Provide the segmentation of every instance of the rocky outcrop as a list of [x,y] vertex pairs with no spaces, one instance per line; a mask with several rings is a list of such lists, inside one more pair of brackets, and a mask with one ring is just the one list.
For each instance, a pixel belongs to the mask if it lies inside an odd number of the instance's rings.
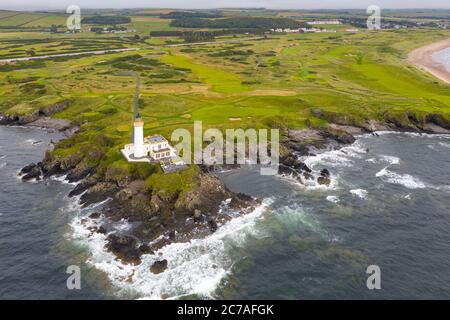
[[31,180],[33,179],[40,180],[42,175],[42,173],[41,168],[37,165],[33,163],[25,167],[20,171],[19,175],[23,177],[21,178],[25,181]]
[[318,177],[317,181],[320,185],[324,185],[329,186],[331,183],[331,175],[328,169],[323,169],[320,174],[320,177]]
[[444,115],[431,113],[432,114],[428,114],[425,118],[425,120],[427,123],[431,123],[443,128],[447,130],[450,130],[450,120],[447,119],[443,116]]
[[[67,108],[70,104],[72,100],[64,100],[64,101],[48,106],[40,108],[30,113],[24,114],[13,114],[15,113],[9,114],[5,113],[0,115],[0,125],[24,125],[29,124],[38,120],[41,118],[49,117],[55,113],[60,112]],[[67,129],[65,126],[63,130]]]
[[184,193],[179,196],[175,203],[175,210],[182,212],[193,213],[197,209],[203,212],[211,212],[216,211],[223,200],[234,197],[233,195],[225,186],[222,182],[212,175],[204,174],[199,174],[199,185],[192,190]]
[[116,255],[119,259],[128,264],[140,264],[141,262],[140,257],[141,253],[137,246],[137,241],[134,237],[123,235],[110,234],[107,238],[106,248]]
[[73,190],[69,193],[69,197],[72,197],[77,196],[81,194],[87,190],[91,187],[93,187],[99,181],[94,177],[88,177],[90,178],[86,178],[79,182]]
[[167,269],[168,263],[168,261],[166,260],[160,260],[162,261],[157,261],[153,263],[154,264],[150,267],[150,271],[155,274],[159,274],[163,272]]
[[322,136],[328,139],[331,139],[337,141],[338,143],[345,144],[351,144],[356,140],[353,135],[346,131],[340,129],[336,129],[329,127],[328,127],[321,132]]

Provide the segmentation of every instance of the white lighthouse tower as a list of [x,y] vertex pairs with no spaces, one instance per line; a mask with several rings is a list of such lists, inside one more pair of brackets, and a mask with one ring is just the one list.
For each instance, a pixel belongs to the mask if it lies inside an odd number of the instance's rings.
[[134,122],[134,157],[137,158],[141,158],[146,156],[145,152],[144,143],[144,139],[143,130],[144,122],[141,118],[140,114],[138,114]]

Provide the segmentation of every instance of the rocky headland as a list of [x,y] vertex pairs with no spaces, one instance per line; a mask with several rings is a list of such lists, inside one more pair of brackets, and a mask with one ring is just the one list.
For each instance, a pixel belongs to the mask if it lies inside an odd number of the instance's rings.
[[[107,200],[107,204],[90,215],[89,219],[119,221],[123,219],[134,223],[134,227],[125,233],[110,229],[107,223],[90,229],[91,233],[105,233],[107,241],[106,247],[125,263],[140,264],[142,255],[152,253],[173,242],[187,242],[195,238],[201,238],[215,232],[219,226],[236,216],[251,212],[260,204],[259,200],[246,195],[232,192],[214,175],[214,167],[198,166],[194,178],[196,182],[189,190],[173,192],[153,189],[146,184],[144,179],[132,175],[114,174],[108,170],[101,169],[97,160],[102,158],[101,150],[89,150],[88,157],[75,153],[62,156],[48,151],[41,162],[24,167],[19,174],[23,180],[40,179],[64,175],[66,180],[78,183],[68,196],[78,198],[81,206],[86,207]],[[344,115],[324,112],[319,109],[312,109],[311,116],[326,120],[331,124],[325,128],[312,128],[300,130],[283,130],[280,151],[280,159],[279,174],[293,178],[304,184],[307,179],[324,186],[330,185],[333,173],[323,167],[320,172],[313,173],[311,169],[299,159],[303,156],[313,155],[323,150],[338,149],[355,141],[354,135],[382,130],[408,131],[434,133],[450,133],[450,122],[440,114],[427,114],[420,117],[410,112],[400,115],[383,114],[383,121],[367,120],[359,120]],[[167,260],[156,261],[151,271],[155,273],[163,272],[167,265]],[[6,124],[14,123],[10,118]],[[58,130],[68,130],[65,127]],[[39,121],[42,117],[31,122]]]

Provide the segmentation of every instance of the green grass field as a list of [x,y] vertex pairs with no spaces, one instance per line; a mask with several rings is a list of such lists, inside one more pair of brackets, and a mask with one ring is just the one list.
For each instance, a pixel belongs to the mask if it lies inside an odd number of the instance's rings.
[[[408,52],[420,46],[450,37],[450,30],[409,29],[351,33],[341,30],[336,33],[269,35],[266,39],[184,46],[167,46],[165,40],[181,41],[175,38],[152,38],[141,41],[132,40],[132,36],[98,35],[92,33],[70,34],[6,31],[0,32],[0,57],[27,56],[27,51],[32,50],[39,54],[50,54],[130,47],[139,47],[141,51],[133,52],[54,59],[0,66],[0,113],[24,115],[62,101],[71,100],[70,107],[54,116],[67,119],[81,126],[81,132],[72,142],[62,146],[56,151],[63,155],[84,150],[82,146],[100,133],[112,139],[113,145],[105,154],[104,164],[127,167],[119,152],[120,147],[130,139],[135,78],[119,74],[125,70],[133,70],[141,73],[140,111],[146,124],[145,134],[161,133],[169,137],[174,129],[182,127],[192,130],[193,122],[199,120],[204,121],[204,128],[217,127],[221,129],[241,127],[285,127],[300,129],[309,126],[326,126],[326,121],[313,118],[310,111],[315,108],[353,118],[356,122],[368,119],[381,119],[385,112],[401,115],[410,110],[420,115],[432,112],[441,114],[450,119],[450,87],[406,62]],[[9,24],[28,26],[56,24],[61,17],[30,13],[15,15],[0,11],[0,26]],[[158,17],[134,16],[131,24],[142,36],[153,30],[170,30],[169,21]]]

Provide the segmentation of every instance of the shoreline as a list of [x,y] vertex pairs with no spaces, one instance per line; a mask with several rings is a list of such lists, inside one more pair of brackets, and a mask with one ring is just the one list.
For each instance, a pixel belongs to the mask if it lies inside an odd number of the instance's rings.
[[434,60],[432,56],[435,53],[450,47],[450,38],[442,41],[436,42],[414,50],[408,54],[408,61],[413,64],[417,67],[427,72],[446,83],[450,85],[450,72],[448,72],[443,64]]
[[[74,232],[71,239],[87,245],[89,250],[102,248],[99,256],[94,256],[90,261],[97,270],[105,273],[113,286],[119,288],[136,286],[144,292],[148,298],[156,299],[175,298],[171,295],[159,290],[158,282],[164,282],[176,273],[174,268],[179,262],[176,257],[184,252],[188,252],[192,244],[196,247],[208,248],[219,247],[217,241],[220,242],[221,236],[229,231],[241,221],[246,221],[252,225],[253,218],[260,215],[265,203],[264,200],[248,212],[242,212],[237,216],[231,215],[231,219],[226,219],[217,225],[217,229],[212,232],[201,233],[189,239],[178,239],[173,242],[161,237],[149,243],[144,240],[145,248],[141,245],[134,249],[135,244],[129,241],[128,231],[123,232],[107,228],[108,224],[120,223],[124,220],[117,220],[110,216],[104,211],[96,208],[105,201],[93,202],[87,207],[83,207],[80,202],[81,195],[73,197],[80,210],[86,209],[85,213],[78,218],[69,223]],[[226,266],[213,264],[209,262],[200,269],[205,272],[202,276],[219,281],[226,273]],[[111,240],[107,236],[111,234],[120,235],[120,240],[126,240],[127,244],[117,250],[111,250]],[[123,255],[134,251],[138,250],[142,255],[134,264],[123,259]],[[155,274],[150,269],[155,265],[163,261],[167,264],[163,269]],[[347,133],[357,136],[365,133],[350,126],[345,128]],[[156,292],[147,292],[149,282],[155,285]],[[153,243],[159,239],[163,240],[160,246],[153,247]],[[107,269],[99,267],[106,261],[111,262]],[[338,143],[335,147],[351,146],[353,143],[346,144]],[[206,293],[211,293],[216,285],[210,285]],[[190,287],[191,291],[187,294],[200,294]],[[110,204],[104,207],[114,209]],[[145,281],[139,279],[145,274]],[[324,152],[331,151],[325,147]],[[125,221],[133,223],[133,219]],[[386,132],[396,132],[394,129]],[[140,252],[142,248],[147,249]],[[107,271],[111,268],[112,272]]]

